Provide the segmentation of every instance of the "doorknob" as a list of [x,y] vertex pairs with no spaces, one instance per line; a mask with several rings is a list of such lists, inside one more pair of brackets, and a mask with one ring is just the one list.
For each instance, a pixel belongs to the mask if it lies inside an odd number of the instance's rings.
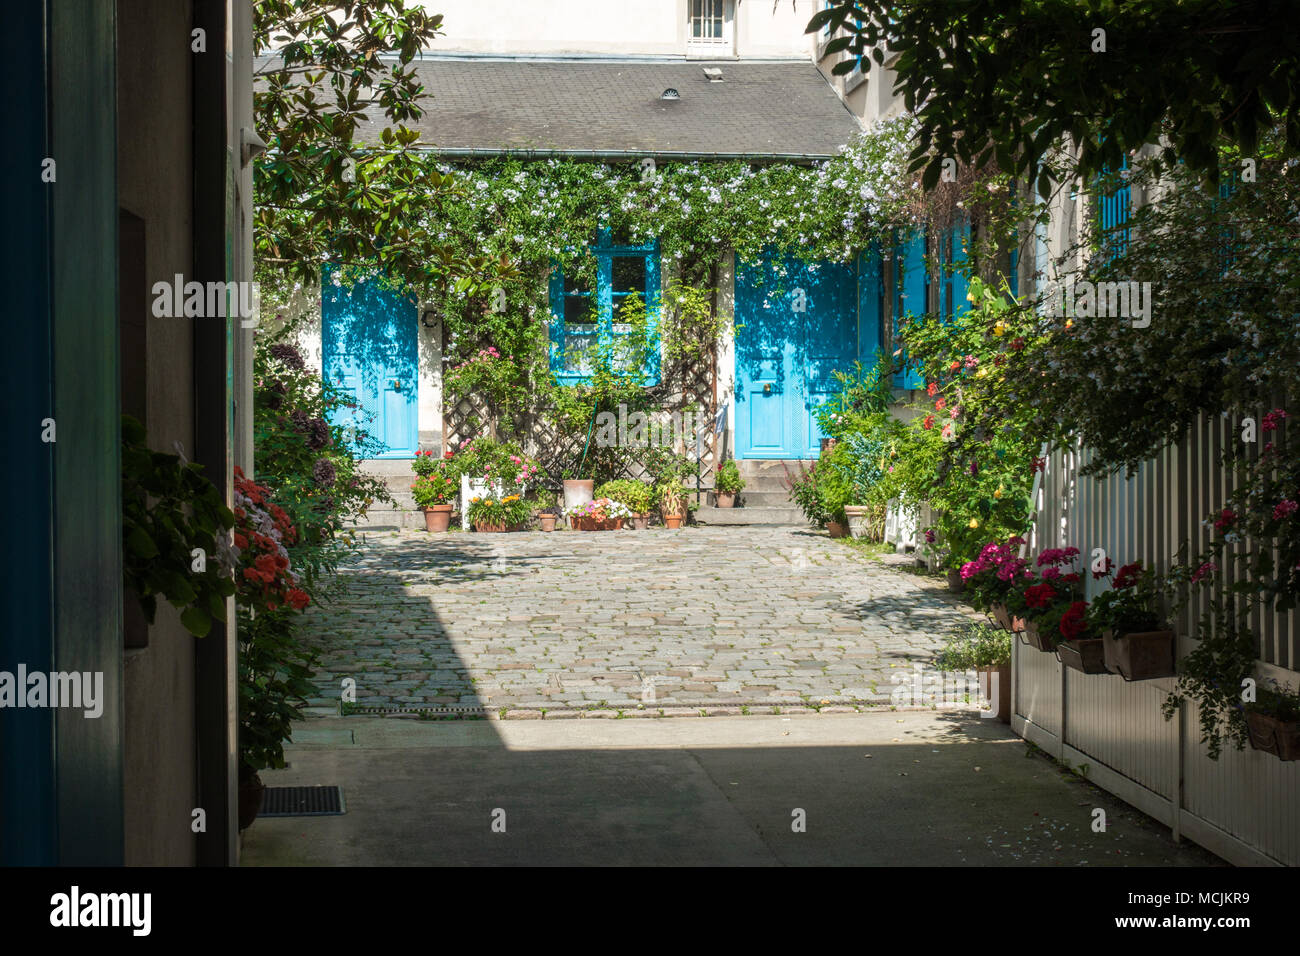
[[768,396],[772,391],[772,387],[771,383],[764,383],[763,389],[763,393]]
[[392,384],[393,391],[400,391],[402,386],[401,380],[394,380]]

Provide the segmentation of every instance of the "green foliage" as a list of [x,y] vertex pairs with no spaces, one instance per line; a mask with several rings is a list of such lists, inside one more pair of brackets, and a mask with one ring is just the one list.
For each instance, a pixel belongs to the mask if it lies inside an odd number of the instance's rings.
[[715,476],[715,489],[718,493],[735,495],[740,493],[746,485],[740,474],[738,466],[734,459],[728,459],[719,468]]
[[[439,36],[442,17],[400,0],[257,0],[253,3],[255,68],[254,109],[257,130],[268,149],[254,163],[256,257],[261,264],[306,280],[316,277],[321,262],[341,262],[379,270],[420,288],[443,287],[466,291],[489,287],[516,274],[508,262],[458,250],[427,225],[441,203],[452,200],[459,188],[454,177],[436,170],[418,150],[418,134],[405,125],[421,115],[426,92],[409,64]],[[357,140],[358,131],[367,120],[384,124],[378,136],[364,143]]]
[[1162,712],[1167,720],[1177,715],[1182,704],[1194,701],[1198,709],[1201,739],[1211,759],[1218,759],[1224,743],[1230,742],[1239,750],[1245,745],[1246,733],[1242,702],[1244,682],[1253,678],[1255,659],[1258,653],[1257,639],[1248,627],[1246,614],[1218,601],[1212,601],[1210,607],[1200,618],[1196,646],[1179,661],[1179,674],[1175,687],[1162,704]]
[[1067,138],[1082,149],[1077,170],[1087,179],[1107,168],[1116,169],[1131,150],[1160,142],[1167,167],[1183,159],[1190,170],[1216,172],[1215,142],[1230,137],[1248,156],[1276,117],[1288,117],[1286,145],[1291,154],[1300,146],[1300,126],[1292,120],[1300,104],[1300,56],[1287,33],[1267,29],[1293,12],[1284,0],[1229,4],[1205,0],[1139,0],[1099,3],[1070,0],[994,0],[977,4],[923,0],[834,0],[810,19],[807,32],[842,31],[825,49],[853,53],[833,69],[842,75],[868,57],[882,64],[887,49],[907,110],[917,109],[921,125],[912,168],[926,167],[925,185],[938,183],[945,157],[982,164],[988,157],[1049,193],[1055,163],[1051,152]]
[[339,421],[357,408],[352,397],[324,381],[306,366],[299,351],[285,340],[292,328],[286,326],[276,334],[259,333],[255,341],[253,426],[258,481],[272,488],[276,502],[286,511],[299,536],[291,554],[295,571],[303,576],[302,587],[310,593],[318,580],[332,573],[347,546],[341,534],[349,521],[363,514],[374,501],[392,501],[381,478],[363,473],[359,461],[377,455],[383,445],[364,428],[365,422],[350,432]]
[[1300,721],[1300,695],[1288,685],[1283,685],[1275,680],[1270,680],[1269,685],[1261,684],[1256,688],[1256,701],[1244,703],[1244,709],[1268,715],[1283,721]]
[[317,657],[295,636],[297,613],[287,609],[255,612],[241,605],[238,612],[239,663],[239,696],[238,700],[240,772],[241,783],[261,769],[285,768],[283,742],[291,739],[292,722],[302,719],[308,697],[317,693],[310,677]]
[[968,622],[946,640],[945,646],[936,658],[936,666],[943,671],[960,672],[987,667],[996,667],[1010,662],[1012,634],[982,622]]
[[476,496],[470,499],[467,516],[472,525],[495,524],[503,525],[508,529],[529,520],[530,508],[527,502],[518,494],[507,494],[500,497]]
[[594,494],[595,498],[606,498],[624,505],[635,515],[649,514],[654,508],[656,499],[655,488],[643,481],[627,479],[607,481],[596,488]]
[[687,509],[686,504],[687,490],[680,478],[675,475],[670,475],[659,480],[654,487],[659,500],[661,512],[664,516],[673,515],[684,515]]
[[824,526],[833,516],[826,503],[821,485],[826,469],[818,461],[805,468],[801,463],[798,476],[786,476],[791,499],[804,513],[808,521],[815,526]]
[[[197,637],[207,636],[214,622],[226,620],[226,598],[236,593],[230,565],[217,540],[226,538],[235,520],[215,486],[202,474],[202,466],[147,448],[145,428],[134,417],[122,416],[123,565],[125,586],[138,600],[148,623],[154,622],[159,594],[180,611],[182,624]],[[202,561],[203,570],[194,570],[196,561]]]

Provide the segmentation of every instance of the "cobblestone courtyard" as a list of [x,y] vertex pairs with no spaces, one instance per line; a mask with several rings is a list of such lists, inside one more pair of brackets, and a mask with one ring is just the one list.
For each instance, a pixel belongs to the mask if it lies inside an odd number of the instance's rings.
[[543,717],[797,712],[809,706],[831,712],[888,706],[895,675],[913,660],[928,661],[961,616],[947,596],[908,573],[856,553],[821,533],[795,528],[735,527],[589,533],[444,534],[373,532],[366,535],[362,558],[341,570],[345,589],[335,603],[311,610],[311,639],[320,652],[315,707],[335,709],[344,677],[356,680],[357,708],[403,708],[455,712],[479,708],[497,717]]

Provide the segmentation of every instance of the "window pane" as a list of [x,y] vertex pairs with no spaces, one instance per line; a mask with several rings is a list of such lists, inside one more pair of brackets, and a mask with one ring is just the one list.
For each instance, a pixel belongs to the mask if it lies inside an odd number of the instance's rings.
[[589,284],[584,280],[572,275],[564,274],[564,291],[566,295],[577,294],[590,294]]
[[617,293],[638,292],[644,296],[646,288],[646,263],[644,257],[613,257],[612,264],[613,292]]
[[575,322],[579,324],[591,321],[592,315],[592,302],[589,297],[578,295],[565,296],[564,303],[564,318],[566,326],[571,330]]
[[563,367],[566,372],[588,374],[592,371],[592,354],[597,345],[598,339],[596,325],[589,323],[568,327],[566,331]]

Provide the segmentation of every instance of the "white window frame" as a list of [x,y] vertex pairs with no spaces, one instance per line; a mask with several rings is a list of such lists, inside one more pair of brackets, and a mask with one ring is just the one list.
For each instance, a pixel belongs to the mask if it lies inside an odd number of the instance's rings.
[[[736,26],[736,0],[686,0],[686,51],[688,56],[719,57],[734,57]],[[709,23],[721,22],[721,37],[695,37],[694,32],[695,23],[700,20]],[[696,15],[697,8],[701,11],[701,16]]]

